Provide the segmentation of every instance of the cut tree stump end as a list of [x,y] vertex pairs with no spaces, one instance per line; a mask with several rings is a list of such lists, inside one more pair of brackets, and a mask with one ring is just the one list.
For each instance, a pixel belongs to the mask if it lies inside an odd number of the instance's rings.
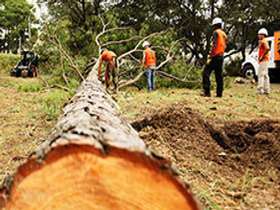
[[39,163],[35,157],[29,160],[19,168],[15,176],[8,198],[3,191],[1,206],[8,210],[68,210],[72,209],[91,210],[175,210],[191,210],[198,209],[196,202],[193,197],[184,187],[181,183],[174,178],[169,169],[162,167],[162,162],[159,160],[153,160],[145,154],[111,147],[104,153],[92,146],[86,145],[71,145],[58,146],[48,153],[43,162]]

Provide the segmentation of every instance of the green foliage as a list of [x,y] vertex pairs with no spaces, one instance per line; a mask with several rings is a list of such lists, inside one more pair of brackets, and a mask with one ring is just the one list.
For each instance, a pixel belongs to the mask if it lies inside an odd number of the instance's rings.
[[179,81],[163,78],[158,78],[157,80],[158,86],[163,87],[174,88],[172,87],[181,88],[187,88],[196,89],[201,87],[201,75],[202,69],[198,68],[193,65],[191,65],[187,64],[184,60],[179,58],[180,59],[175,60],[171,65],[164,69],[164,71],[183,80],[187,81],[189,82],[177,82]]
[[227,64],[225,66],[225,72],[227,76],[240,76],[241,72],[241,68],[242,60],[239,58],[236,59],[231,61]]
[[19,55],[11,54],[4,54],[0,53],[0,72],[5,74],[9,74],[10,70],[19,62],[20,58],[20,56]]
[[52,120],[57,119],[65,102],[70,96],[70,95],[65,93],[65,91],[60,90],[56,90],[50,93],[46,96],[42,98],[43,110],[47,118],[47,120]]
[[[211,24],[213,17],[220,16],[225,22],[225,30],[229,38],[231,50],[241,51],[244,59],[246,48],[254,44],[257,29],[262,26],[266,26],[270,29],[280,18],[279,13],[275,12],[279,5],[275,0],[263,1],[267,11],[274,10],[268,15],[260,5],[260,1],[249,2],[244,0],[232,1],[188,1],[182,0],[176,1],[168,0],[164,1],[154,0],[109,1],[103,0],[99,1],[49,0],[39,0],[43,2],[47,2],[51,16],[51,20],[45,28],[41,36],[42,44],[38,47],[38,52],[44,62],[43,72],[51,75],[50,84],[59,84],[71,88],[71,84],[61,76],[65,75],[69,80],[81,81],[77,74],[71,67],[69,62],[49,40],[51,36],[55,35],[65,50],[74,60],[82,72],[88,60],[93,57],[98,58],[98,48],[95,42],[96,37],[104,28],[100,18],[101,16],[108,29],[119,27],[129,27],[125,30],[115,30],[103,34],[100,39],[101,45],[109,41],[125,40],[137,36],[139,38],[127,43],[110,45],[106,47],[120,55],[134,48],[140,39],[154,32],[169,30],[165,34],[148,39],[156,49],[159,64],[165,59],[166,51],[177,39],[185,38],[172,49],[172,54],[179,55],[183,52],[189,60],[182,60],[178,55],[172,64],[167,64],[162,70],[179,78],[193,81],[189,83],[175,82],[167,79],[157,78],[157,86],[170,87],[180,87],[199,88],[201,84],[196,80],[201,80],[201,69],[204,64],[211,46],[212,29]],[[130,79],[141,71],[140,66],[134,61],[130,74],[122,75],[122,79]],[[240,63],[237,61],[225,67],[228,75],[237,75]],[[142,57],[141,46],[138,51],[132,55],[139,61]],[[141,87],[145,87],[145,76],[136,84]],[[190,67],[189,63],[193,63],[197,67],[192,67],[190,73],[185,77]],[[121,66],[120,70],[121,74],[128,70]]]
[[35,21],[35,18],[33,14],[32,7],[26,0],[1,0],[0,5],[3,9],[0,10],[0,28],[6,30],[6,35],[4,40],[0,40],[0,44],[3,48],[5,42],[9,43],[8,44],[8,49],[13,51],[14,53],[18,47],[18,38],[21,37],[23,43],[25,42],[27,38],[25,34],[24,33],[28,31],[28,25],[29,17],[31,21]]
[[[73,38],[68,30],[69,24],[69,20],[61,19],[63,20],[57,21],[55,25],[51,24],[46,24],[40,37],[40,42],[35,47],[36,52],[40,55],[40,72],[47,76],[47,81],[50,86],[59,85],[64,86],[68,88],[73,92],[77,87],[80,81],[80,78],[76,71],[73,68],[71,63],[66,55],[60,50],[58,45],[53,42],[55,37],[59,42],[62,47],[64,52],[66,52],[81,72],[88,62],[89,58],[80,54],[75,54],[75,52],[71,51],[71,41]],[[81,49],[84,49],[86,52],[86,49],[82,47]],[[91,56],[91,53],[86,54]]]
[[30,82],[28,83],[23,83],[18,85],[17,87],[17,91],[22,92],[39,92],[43,89],[43,85],[39,82],[35,82],[35,81],[31,83]]

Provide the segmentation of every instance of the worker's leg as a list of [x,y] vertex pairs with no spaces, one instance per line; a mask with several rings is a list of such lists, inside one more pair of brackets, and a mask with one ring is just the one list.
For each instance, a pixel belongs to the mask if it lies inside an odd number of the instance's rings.
[[220,57],[216,57],[215,60],[215,64],[214,62],[215,68],[215,75],[217,87],[216,90],[216,96],[218,97],[222,97],[223,93],[224,84],[223,79],[223,61],[224,59],[221,55]]
[[148,68],[146,71],[147,81],[148,91],[152,91],[152,70]]
[[151,78],[151,82],[152,86],[151,87],[152,90],[155,90],[155,70],[152,70]]
[[117,91],[117,71],[116,73],[117,69],[116,70],[115,66],[112,66],[111,70],[112,76],[112,81],[114,86],[114,90]]
[[264,93],[264,89],[265,75],[265,69],[266,67],[265,62],[261,62],[263,63],[260,63],[258,73],[258,84],[257,91],[259,94],[263,94]]
[[204,95],[206,96],[210,96],[210,88],[211,84],[210,80],[210,76],[213,68],[212,67],[213,60],[211,60],[211,62],[205,66],[203,73],[203,85]]
[[269,94],[270,92],[270,81],[268,67],[269,63],[267,62],[263,62],[265,63],[264,66],[265,64],[264,69],[264,92],[265,94]]
[[106,67],[105,74],[105,81],[106,89],[109,88],[110,84],[110,64],[108,63]]

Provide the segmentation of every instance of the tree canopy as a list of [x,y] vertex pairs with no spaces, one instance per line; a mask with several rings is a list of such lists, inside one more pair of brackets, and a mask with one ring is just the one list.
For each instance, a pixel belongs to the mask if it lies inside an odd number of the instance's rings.
[[258,0],[249,2],[244,0],[231,1],[217,0],[198,0],[194,1],[190,0],[168,0],[164,1],[156,0],[121,0],[117,1],[95,0],[90,1],[84,0],[39,0],[42,2],[47,2],[50,9],[50,13],[53,19],[59,20],[66,19],[69,21],[68,29],[71,35],[68,45],[79,51],[94,41],[93,35],[100,31],[100,22],[97,15],[101,15],[106,17],[119,26],[128,26],[137,31],[145,31],[146,34],[162,30],[171,29],[176,33],[174,39],[185,38],[186,41],[181,44],[186,54],[190,54],[190,60],[205,60],[209,51],[211,40],[211,22],[214,17],[219,16],[225,21],[225,29],[229,36],[231,42],[231,46],[237,51],[242,51],[245,58],[245,49],[256,41],[256,32],[260,27],[264,26],[268,28],[271,34],[276,29],[280,29],[280,16],[279,12],[280,7],[277,0]]
[[28,32],[29,20],[34,20],[35,18],[32,10],[32,6],[25,0],[1,0],[0,7],[1,7],[0,12],[0,27],[4,32],[5,30],[5,39],[0,41],[2,42],[0,44],[3,48],[4,43],[8,43],[8,49],[13,51],[17,49],[18,47],[18,40],[21,36],[23,43],[26,38],[25,32]]

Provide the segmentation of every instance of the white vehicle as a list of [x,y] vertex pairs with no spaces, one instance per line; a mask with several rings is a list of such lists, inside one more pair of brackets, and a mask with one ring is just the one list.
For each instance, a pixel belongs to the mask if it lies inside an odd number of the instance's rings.
[[[258,47],[246,58],[245,62],[242,63],[242,72],[243,76],[249,79],[257,79],[259,65],[258,60]],[[279,52],[277,49],[278,49],[280,42],[279,35],[280,33],[279,32],[275,32],[275,36],[269,37],[267,37],[268,42],[270,47],[270,56],[269,67],[268,67],[270,71],[273,70],[279,69],[279,73],[280,71],[279,61],[278,58],[280,53]],[[277,46],[275,46],[275,42],[277,42]]]

